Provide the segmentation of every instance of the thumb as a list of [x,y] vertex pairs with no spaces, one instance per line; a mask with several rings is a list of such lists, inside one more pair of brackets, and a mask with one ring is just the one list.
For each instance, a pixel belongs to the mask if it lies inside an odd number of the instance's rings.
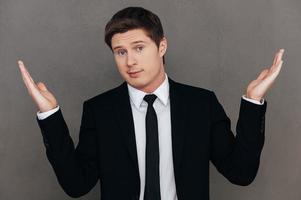
[[262,71],[258,77],[257,80],[261,80],[262,79],[266,76],[269,71],[270,70],[266,69]]
[[44,83],[40,82],[38,83],[37,84],[38,88],[42,91],[47,91],[47,89]]

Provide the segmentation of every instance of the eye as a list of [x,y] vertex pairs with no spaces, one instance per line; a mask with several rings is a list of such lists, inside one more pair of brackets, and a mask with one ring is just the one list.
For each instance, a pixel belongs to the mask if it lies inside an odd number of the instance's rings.
[[143,46],[137,46],[136,48],[137,52],[141,52],[144,48]]
[[122,49],[120,49],[115,52],[118,56],[122,56],[126,55],[127,51],[126,53],[126,50]]

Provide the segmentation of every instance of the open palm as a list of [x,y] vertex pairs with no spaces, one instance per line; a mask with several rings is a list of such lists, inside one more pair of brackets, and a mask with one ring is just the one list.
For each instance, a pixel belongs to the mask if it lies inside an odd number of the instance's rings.
[[276,54],[272,65],[269,69],[265,69],[260,73],[258,77],[249,84],[247,88],[247,95],[246,93],[247,98],[249,98],[257,100],[261,100],[264,96],[267,91],[271,86],[280,72],[283,62],[282,58],[284,51],[284,49],[280,49]]
[[57,107],[57,102],[54,96],[51,92],[49,92],[44,83],[40,82],[36,84],[30,75],[23,62],[22,61],[18,61],[18,63],[22,76],[24,82],[30,95],[35,102],[41,112],[45,112]]

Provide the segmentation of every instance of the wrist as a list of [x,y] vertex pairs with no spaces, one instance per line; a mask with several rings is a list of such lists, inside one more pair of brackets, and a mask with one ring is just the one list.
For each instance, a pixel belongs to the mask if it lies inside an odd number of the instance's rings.
[[262,97],[256,97],[251,95],[247,93],[246,96],[246,98],[253,99],[251,100],[261,101],[262,99]]

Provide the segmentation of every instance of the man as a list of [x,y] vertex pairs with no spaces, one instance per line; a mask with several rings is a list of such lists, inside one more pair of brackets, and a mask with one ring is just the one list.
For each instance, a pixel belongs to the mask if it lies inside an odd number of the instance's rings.
[[275,57],[271,68],[263,70],[257,78],[248,85],[245,96],[242,96],[236,138],[230,130],[230,121],[216,97],[212,91],[183,84],[174,81],[165,73],[164,64],[164,58],[167,48],[167,40],[164,35],[160,20],[154,13],[139,7],[128,7],[116,13],[108,23],[105,30],[105,40],[112,51],[119,71],[125,82],[119,86],[84,102],[78,145],[75,149],[61,111],[55,98],[42,82],[35,84],[21,60],[19,66],[27,89],[40,110],[37,121],[41,129],[48,159],[53,167],[59,182],[66,193],[73,197],[79,197],[89,192],[100,179],[101,199],[106,200],[160,200],[184,200],[209,199],[209,160],[231,182],[238,185],[249,185],[256,176],[260,160],[260,156],[264,141],[264,128],[266,105],[263,97],[278,75],[282,65],[282,57],[284,50],[279,50]]

